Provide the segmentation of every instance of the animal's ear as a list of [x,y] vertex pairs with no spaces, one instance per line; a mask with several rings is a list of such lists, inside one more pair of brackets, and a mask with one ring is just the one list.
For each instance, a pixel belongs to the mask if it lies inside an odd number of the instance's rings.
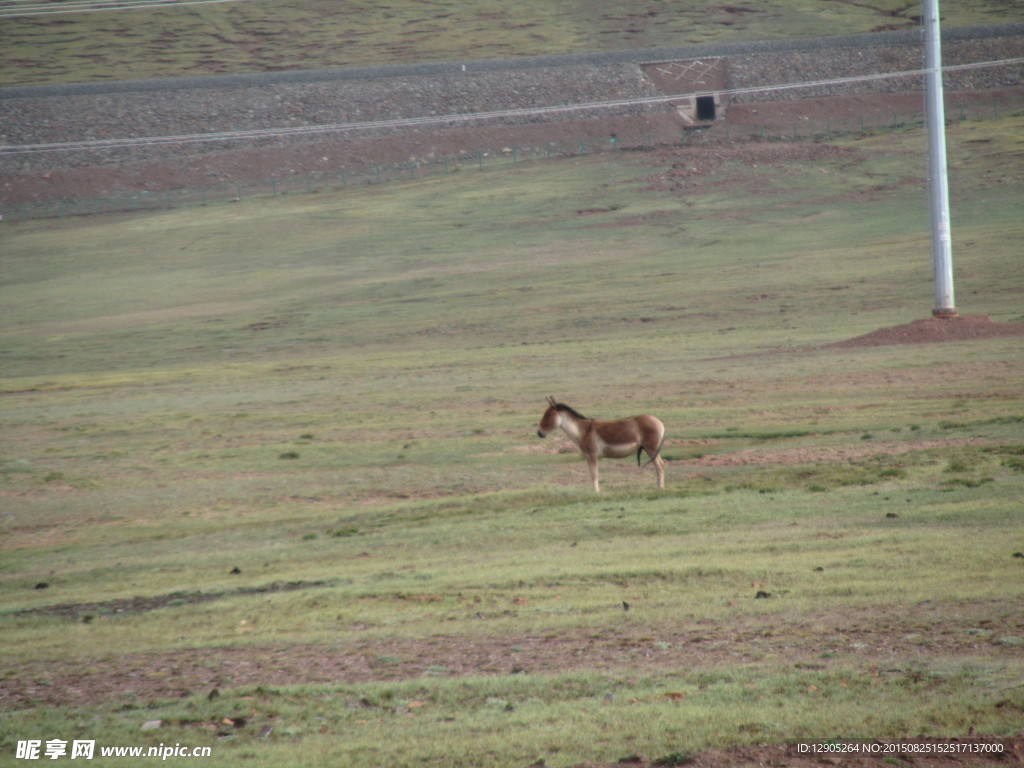
[[549,405],[554,406],[557,404],[555,399],[553,397],[549,396],[547,400],[549,404]]

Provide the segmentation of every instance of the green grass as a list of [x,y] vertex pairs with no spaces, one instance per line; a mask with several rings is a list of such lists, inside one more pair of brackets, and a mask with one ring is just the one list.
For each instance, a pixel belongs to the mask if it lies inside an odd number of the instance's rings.
[[[871,4],[804,0],[770,0],[726,6],[686,0],[625,8],[608,0],[557,4],[528,0],[510,6],[489,0],[466,3],[424,3],[405,0],[364,6],[317,0],[296,2],[217,4],[130,13],[86,13],[4,19],[5,64],[0,69],[1,85],[16,85],[338,67],[432,61],[454,61],[707,43],[824,36],[916,27],[918,9],[893,0]],[[943,23],[949,27],[1019,21],[1019,6],[1011,0],[990,0],[944,6]]]
[[[627,153],[344,191],[174,211],[5,224],[2,268],[0,514],[0,624],[7,660],[0,678],[18,697],[3,718],[0,761],[24,738],[96,738],[100,744],[211,744],[211,764],[568,765],[641,753],[651,758],[743,745],[918,734],[1014,733],[1021,713],[1019,503],[1024,484],[1020,338],[853,349],[823,345],[929,315],[932,301],[921,132],[904,131],[835,142],[845,153],[736,169],[726,187],[677,195],[651,190],[651,180],[668,171],[653,153]],[[1020,117],[950,126],[958,305],[962,313],[1019,321]],[[533,434],[548,394],[598,417],[652,411],[669,426],[667,490],[628,462],[602,462],[602,495],[590,493],[582,460]]]
[[[229,751],[237,758],[272,765],[321,766],[325,760],[354,765],[372,763],[400,766],[468,764],[457,757],[466,748],[504,764],[528,764],[541,759],[563,765],[596,754],[611,762],[650,748],[656,756],[696,752],[709,745],[723,747],[753,739],[773,742],[821,738],[807,723],[820,720],[824,709],[845,720],[850,734],[874,734],[879,720],[892,716],[907,723],[934,716],[935,700],[945,695],[957,695],[966,679],[998,689],[998,678],[1008,670],[998,667],[980,667],[967,670],[950,669],[923,674],[912,668],[880,676],[866,669],[829,672],[801,671],[766,678],[750,671],[709,671],[699,675],[683,673],[668,680],[645,676],[563,675],[541,682],[528,676],[462,680],[427,679],[408,683],[339,686],[251,688],[211,703],[199,698],[184,701],[158,713],[177,722],[175,739],[190,746],[207,739],[206,734],[217,730],[224,735],[213,749],[212,765],[229,764],[217,755]],[[277,727],[269,739],[251,738],[223,721],[256,718],[271,712]],[[946,718],[947,728],[960,730],[986,707],[983,701],[971,696],[960,699],[961,715]],[[115,722],[104,722],[124,743],[139,743],[139,735]],[[798,703],[783,714],[772,711],[766,704],[782,695]],[[96,721],[69,720],[58,731],[95,727]],[[864,697],[881,702],[876,710],[863,707]],[[403,752],[391,746],[397,741],[413,747]],[[144,710],[132,712],[136,719],[153,713]],[[560,736],[567,726],[572,726],[570,739]]]

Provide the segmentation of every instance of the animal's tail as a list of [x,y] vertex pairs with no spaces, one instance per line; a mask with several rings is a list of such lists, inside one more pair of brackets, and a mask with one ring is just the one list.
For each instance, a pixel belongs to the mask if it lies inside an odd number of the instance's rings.
[[[642,466],[646,466],[652,463],[659,456],[666,438],[663,434],[660,444],[656,450]],[[641,453],[645,450],[642,445],[638,447],[637,458],[638,467],[641,467]]]

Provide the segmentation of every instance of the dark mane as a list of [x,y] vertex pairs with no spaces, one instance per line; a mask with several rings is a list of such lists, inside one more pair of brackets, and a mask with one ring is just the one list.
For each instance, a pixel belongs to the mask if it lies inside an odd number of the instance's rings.
[[587,418],[571,407],[563,403],[557,403],[555,406],[556,410],[569,413],[572,416],[578,419],[587,420]]

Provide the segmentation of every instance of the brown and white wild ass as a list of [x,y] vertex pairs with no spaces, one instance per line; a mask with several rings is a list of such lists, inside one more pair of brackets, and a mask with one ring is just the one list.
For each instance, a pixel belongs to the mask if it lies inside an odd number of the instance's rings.
[[548,397],[549,404],[540,421],[537,433],[541,439],[560,426],[579,448],[587,462],[595,491],[599,491],[598,458],[621,458],[630,456],[635,450],[639,467],[642,452],[646,451],[649,457],[647,464],[654,463],[657,473],[659,488],[664,488],[664,460],[659,456],[665,437],[665,427],[659,419],[649,415],[640,415],[619,420],[607,421],[588,419],[566,404],[556,402],[554,398]]

